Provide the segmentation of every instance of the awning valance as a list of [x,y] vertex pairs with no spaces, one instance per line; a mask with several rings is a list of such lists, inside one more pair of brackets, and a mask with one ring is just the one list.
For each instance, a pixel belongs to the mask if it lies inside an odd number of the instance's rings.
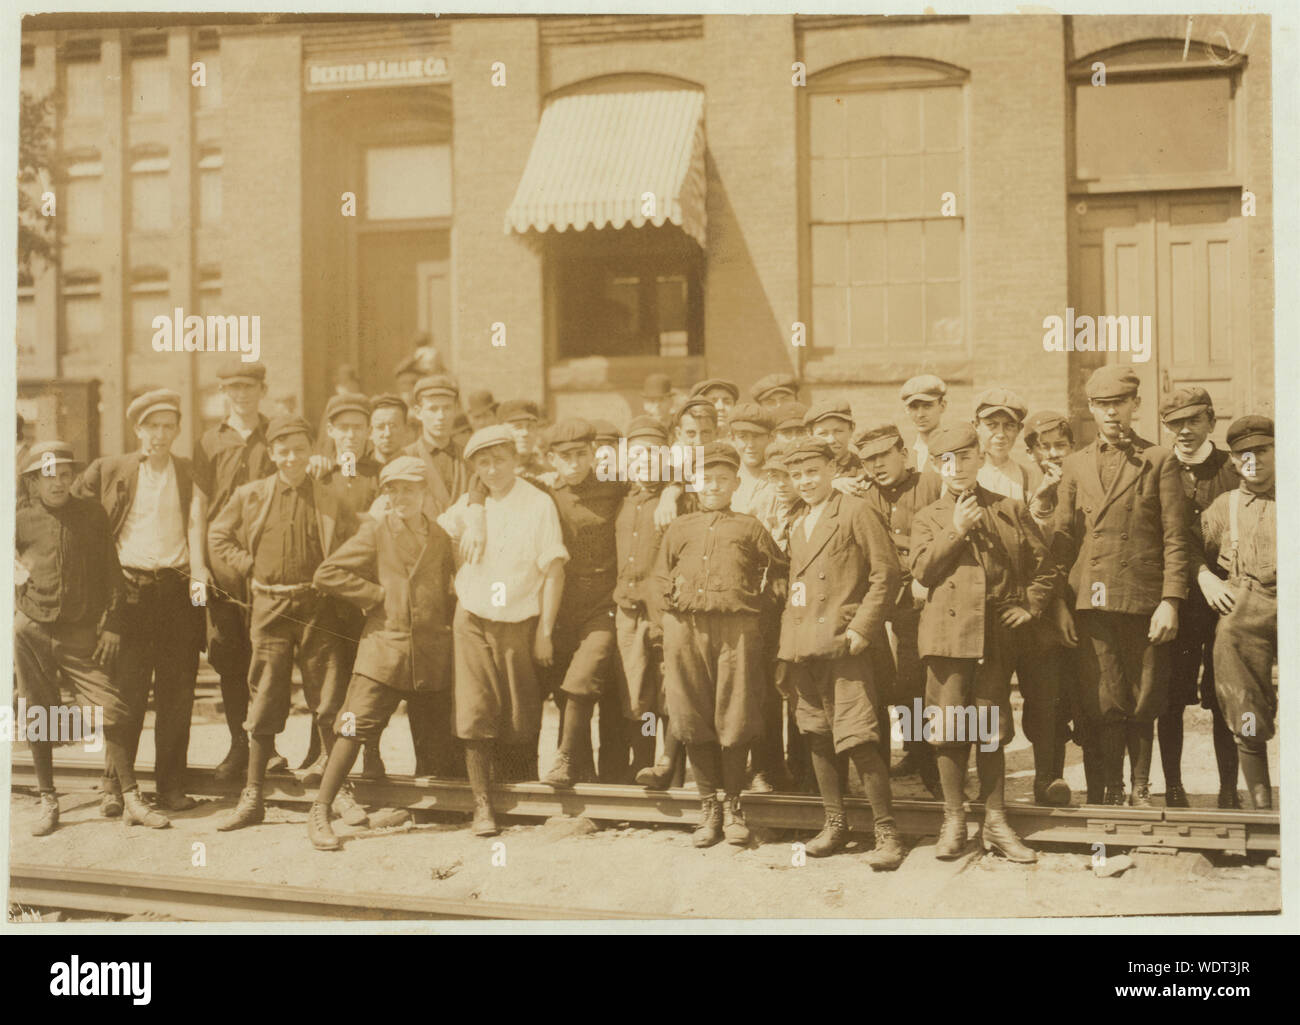
[[528,162],[506,216],[506,231],[555,230],[675,224],[704,247],[706,220],[706,185],[703,93],[692,89],[664,89],[577,94],[556,98],[544,109]]

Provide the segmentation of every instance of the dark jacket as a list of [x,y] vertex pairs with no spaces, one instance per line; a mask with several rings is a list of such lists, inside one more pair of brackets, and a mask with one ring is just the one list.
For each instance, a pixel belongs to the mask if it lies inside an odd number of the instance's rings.
[[16,588],[15,606],[31,619],[42,623],[91,624],[116,634],[121,632],[124,583],[106,513],[97,502],[73,496],[59,509],[50,509],[36,496],[21,498],[17,504],[15,527],[15,556],[28,570],[28,579]]
[[[929,590],[918,624],[918,650],[922,657],[983,658],[987,616],[1017,604],[1038,618],[1051,601],[1057,580],[1042,538],[1024,503],[977,486],[975,492],[984,516],[963,539],[953,527],[954,496],[947,493],[918,513],[913,521],[910,559],[913,578]],[[996,574],[1005,581],[1002,598],[989,594],[989,574],[996,561]]]
[[420,437],[402,450],[402,454],[417,456],[425,462],[429,490],[435,502],[435,515],[442,513],[470,488],[470,473],[462,457],[462,447],[452,439],[444,450],[452,459],[452,480],[449,487],[438,467],[424,438]]
[[1164,598],[1182,599],[1187,596],[1191,580],[1193,554],[1189,502],[1181,481],[1178,463],[1170,451],[1135,437],[1132,451],[1122,462],[1110,489],[1103,489],[1098,468],[1098,440],[1065,458],[1049,546],[1054,567],[1075,593],[1076,608],[1149,615]]
[[401,691],[445,690],[452,685],[452,582],[455,571],[451,540],[442,528],[432,521],[424,548],[413,565],[400,551],[396,528],[387,515],[378,522],[365,516],[356,532],[319,565],[312,583],[319,590],[348,601],[366,613],[353,672]]
[[789,595],[781,618],[779,658],[786,661],[836,657],[847,652],[846,630],[851,629],[874,645],[888,645],[883,626],[898,593],[902,572],[895,548],[878,513],[863,499],[833,491],[809,538],[805,536],[803,523],[809,511],[805,506],[789,527],[790,572]]
[[[139,467],[145,456],[138,451],[117,456],[102,457],[91,463],[73,485],[73,493],[79,497],[93,499],[100,502],[107,514],[114,539],[119,537],[133,503],[138,485]],[[183,529],[188,533],[194,484],[191,460],[173,455]]]

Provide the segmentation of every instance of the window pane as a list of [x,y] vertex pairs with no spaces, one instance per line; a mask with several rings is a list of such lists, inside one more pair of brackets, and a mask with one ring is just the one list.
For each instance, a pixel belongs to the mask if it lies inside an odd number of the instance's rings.
[[66,64],[67,111],[68,117],[82,117],[93,118],[102,116],[105,82],[101,61],[74,61]]
[[152,323],[154,317],[161,315],[172,316],[169,294],[165,291],[153,293],[138,294],[131,296],[132,329],[131,350],[132,355],[154,358],[158,357],[152,347],[153,328]]
[[148,174],[134,173],[131,177],[132,199],[132,229],[138,231],[165,231],[170,223],[170,193],[167,174]]
[[886,92],[886,151],[891,154],[914,153],[921,151],[920,123],[921,119],[921,89],[899,89]]
[[196,60],[202,61],[205,67],[205,85],[197,89],[197,104],[199,109],[212,109],[222,106],[222,84],[219,55],[214,52],[196,55]]
[[962,186],[961,155],[956,153],[943,153],[939,154],[927,153],[923,158],[923,171],[924,185],[922,198],[924,211],[928,213],[938,212],[941,208],[943,194],[949,192],[953,193],[956,201],[956,212],[960,215],[964,215],[964,191]]
[[962,93],[959,87],[924,89],[924,147],[927,152],[958,150],[961,146]]
[[102,232],[102,180],[98,177],[72,178],[68,183],[65,196],[68,230],[74,234],[97,234]]
[[870,283],[883,283],[887,278],[887,270],[885,240],[885,225],[881,223],[852,224],[849,229],[850,257],[850,279],[855,284]]
[[167,111],[169,99],[167,58],[163,56],[134,58],[130,62],[131,88],[131,113],[163,113]]
[[891,222],[886,225],[886,240],[888,263],[888,274],[890,282],[909,281],[920,281],[923,276],[922,241],[922,221],[907,221],[905,222]]
[[960,285],[956,283],[928,283],[925,287],[926,343],[936,345],[959,345],[962,340],[962,327]]
[[890,284],[888,288],[888,343],[891,348],[920,345],[923,341],[922,330],[922,286],[918,284]]
[[1076,87],[1076,173],[1082,180],[1230,171],[1231,167],[1230,108],[1232,101],[1229,75],[1211,77],[1138,82],[1114,81],[1101,88],[1085,84]]
[[845,176],[847,161],[838,159],[813,159],[810,163],[810,212],[813,220],[830,221],[844,220],[846,216],[845,199]]
[[812,157],[845,157],[845,132],[844,109],[842,98],[827,94],[813,94],[810,98],[810,152]]
[[848,218],[855,220],[865,220],[883,216],[885,211],[883,196],[883,185],[884,159],[877,157],[868,157],[848,160],[849,186],[849,205]]
[[683,357],[689,355],[688,310],[688,283],[684,276],[661,277],[656,278],[656,295],[659,341],[659,356],[664,357]]
[[923,197],[922,158],[918,155],[891,156],[887,159],[886,198],[886,210],[889,215],[915,215],[925,212],[927,205],[930,210],[938,210],[938,196],[934,197],[933,205],[929,204],[930,196]]
[[444,144],[379,147],[372,147],[366,150],[366,216],[373,220],[449,217],[452,211],[450,146]]
[[847,302],[848,290],[841,287],[813,287],[813,335],[812,344],[816,347],[840,347],[848,344],[847,315]]
[[847,285],[849,281],[846,254],[847,227],[835,225],[830,226],[814,225],[812,229],[812,262],[813,282],[817,285]]
[[31,362],[36,357],[36,311],[34,299],[20,296],[17,302],[16,322],[16,340],[18,352],[18,360],[20,368],[23,362]]
[[221,221],[222,201],[222,182],[220,169],[202,169],[199,173],[200,198],[199,221],[202,226],[217,225]]
[[848,147],[850,156],[871,156],[883,154],[885,142],[885,93],[876,91],[864,91],[848,94],[845,98],[847,106]]
[[962,220],[956,217],[924,221],[925,261],[925,276],[927,280],[944,279],[958,279],[961,275]]
[[861,285],[851,288],[851,323],[852,345],[856,348],[884,348],[887,343],[885,328],[885,307],[886,287],[882,285]]
[[77,295],[65,297],[65,326],[67,337],[66,354],[71,355],[90,355],[101,345],[103,328],[102,317],[102,303],[99,295]]

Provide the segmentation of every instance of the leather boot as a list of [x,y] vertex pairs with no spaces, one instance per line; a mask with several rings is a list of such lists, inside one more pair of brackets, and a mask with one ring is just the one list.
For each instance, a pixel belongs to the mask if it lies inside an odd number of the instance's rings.
[[657,764],[651,767],[641,769],[636,773],[635,780],[637,784],[651,790],[667,790],[673,785],[673,780],[683,766],[686,748],[678,742],[673,745],[671,751],[666,747]]
[[1150,795],[1150,784],[1142,783],[1140,784],[1134,784],[1132,793],[1129,802],[1131,807],[1150,808],[1154,806]]
[[363,765],[361,775],[363,779],[374,781],[384,781],[387,777],[386,768],[380,753],[379,744],[376,742],[363,745]]
[[1217,806],[1219,809],[1232,810],[1240,810],[1242,807],[1238,791],[1234,788],[1232,789],[1221,789],[1218,796]]
[[864,857],[865,863],[876,871],[891,871],[897,869],[902,863],[906,853],[900,839],[896,825],[893,821],[876,822],[874,830],[875,842],[873,849]]
[[126,792],[122,795],[124,810],[123,817],[126,825],[143,825],[150,828],[159,829],[170,826],[170,821],[164,814],[151,808],[144,800],[137,788]]
[[1037,859],[1036,853],[1024,844],[1009,824],[1003,811],[986,808],[981,834],[982,847],[985,851],[996,850],[1009,860],[1016,863],[1035,863]]
[[215,769],[214,776],[216,781],[220,783],[229,783],[240,782],[244,780],[248,764],[248,746],[246,740],[243,744],[233,742],[227,754]]
[[496,821],[490,799],[487,795],[474,794],[474,812],[472,826],[472,831],[475,836],[486,837],[498,835],[500,831]]
[[723,811],[720,803],[714,795],[701,797],[701,819],[699,825],[693,834],[693,843],[695,847],[702,848],[710,847],[720,842],[723,837],[722,823]]
[[1034,786],[1034,798],[1036,803],[1045,806],[1062,807],[1070,805],[1072,795],[1069,786],[1063,779],[1051,777],[1050,773],[1036,775]]
[[1272,801],[1271,786],[1261,783],[1257,783],[1250,788],[1250,795],[1253,808],[1257,810],[1270,810],[1272,807]]
[[943,820],[935,851],[935,857],[941,860],[950,860],[960,857],[966,847],[967,839],[967,824],[965,808],[952,809],[945,807]]
[[583,772],[575,764],[569,753],[560,748],[556,755],[556,760],[553,767],[541,782],[558,789],[565,789],[570,788],[579,783],[592,782],[590,771]]
[[258,824],[264,821],[265,810],[262,785],[250,784],[243,788],[237,805],[232,814],[217,826],[218,831],[230,831]]
[[1186,808],[1190,807],[1190,802],[1184,788],[1181,784],[1172,784],[1167,786],[1165,795],[1166,807],[1173,808]]
[[746,823],[741,809],[739,796],[728,797],[723,804],[723,833],[728,843],[737,846],[745,846],[750,842],[751,833]]
[[327,756],[323,751],[304,771],[300,779],[304,788],[313,789],[319,788],[327,761]]
[[769,779],[767,774],[762,771],[755,771],[752,776],[750,783],[747,789],[751,792],[758,793],[771,793],[775,791],[775,787]]
[[313,802],[309,810],[308,825],[308,833],[310,841],[315,849],[325,851],[335,851],[341,849],[341,841],[333,831],[329,821],[329,806],[319,802]]
[[368,825],[368,815],[362,806],[356,801],[354,791],[351,783],[345,782],[332,802],[331,811],[348,825],[356,827],[363,827]]
[[849,836],[843,811],[827,810],[825,812],[825,824],[822,830],[805,845],[805,852],[808,856],[817,858],[829,856],[842,849],[846,844]]
[[114,785],[104,791],[101,797],[100,806],[100,813],[102,817],[109,818],[120,817],[123,813],[123,805],[121,791]]
[[1126,796],[1123,786],[1117,787],[1108,787],[1105,788],[1103,804],[1107,806],[1124,806],[1126,803]]
[[56,793],[42,792],[39,799],[39,812],[38,817],[31,829],[31,836],[43,836],[48,835],[55,831],[59,823],[59,806]]

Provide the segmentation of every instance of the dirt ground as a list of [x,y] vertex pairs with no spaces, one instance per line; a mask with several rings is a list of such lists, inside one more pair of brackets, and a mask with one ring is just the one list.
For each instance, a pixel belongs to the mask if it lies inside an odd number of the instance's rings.
[[[1278,911],[1281,904],[1279,872],[1239,859],[1193,855],[1139,855],[1135,867],[1115,878],[1098,878],[1091,869],[1091,853],[1058,848],[1040,851],[1039,864],[1025,868],[972,852],[954,863],[933,859],[933,838],[917,839],[902,869],[890,874],[872,874],[855,848],[831,858],[795,865],[791,836],[775,836],[746,850],[724,845],[697,851],[683,828],[597,827],[583,819],[556,819],[544,824],[511,826],[492,840],[475,839],[464,824],[415,824],[388,831],[358,831],[336,824],[346,843],[340,853],[315,852],[307,842],[304,812],[272,807],[263,826],[222,834],[215,827],[233,801],[205,801],[195,811],[174,815],[171,830],[150,831],[99,818],[96,794],[64,791],[61,828],[48,838],[31,838],[27,827],[37,808],[35,798],[17,793],[12,802],[11,860],[21,862],[121,869],[350,891],[369,891],[562,907],[725,918],[911,918],[1136,915]],[[1195,806],[1213,806],[1217,788],[1207,712],[1189,708],[1183,778]],[[1032,785],[1032,751],[1019,735],[1008,751],[1009,801],[1027,801]],[[222,722],[195,722],[191,763],[212,765],[224,755],[229,737]],[[399,716],[384,735],[382,750],[391,773],[412,770],[407,725]],[[306,751],[308,719],[296,714],[281,739],[280,749],[295,765]],[[1066,779],[1077,792],[1084,785],[1077,749],[1071,745]],[[554,747],[555,710],[548,707],[544,752]],[[914,780],[896,781],[897,796],[923,796]],[[147,731],[140,748],[140,761],[152,761],[152,735]],[[206,865],[192,865],[194,842],[205,844]],[[1158,798],[1163,789],[1157,757],[1152,787]],[[1276,741],[1269,749],[1276,765]]]

